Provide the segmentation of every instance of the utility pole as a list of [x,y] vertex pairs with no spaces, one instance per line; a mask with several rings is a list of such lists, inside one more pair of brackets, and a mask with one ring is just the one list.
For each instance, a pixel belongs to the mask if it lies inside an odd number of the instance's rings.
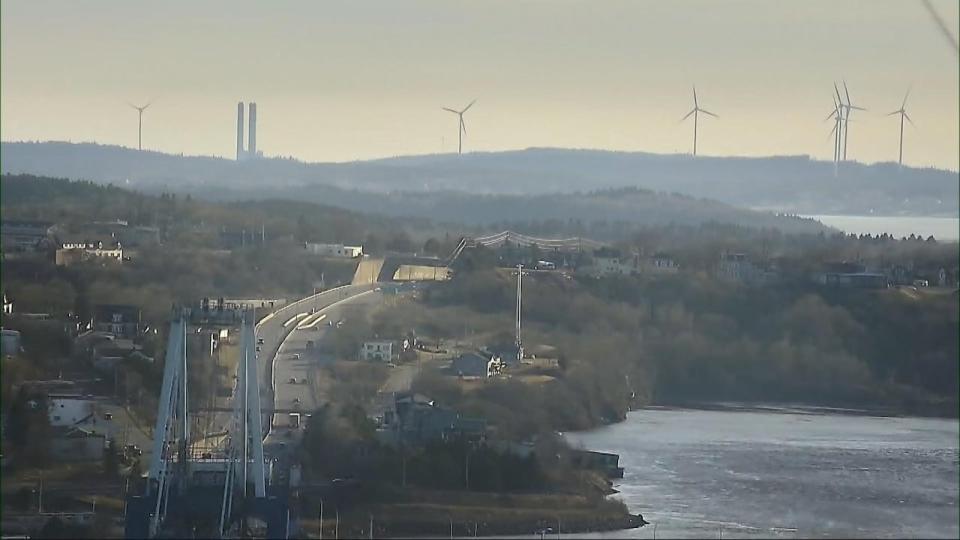
[[338,507],[335,512],[335,540],[338,540],[339,536],[339,512]]
[[371,512],[369,522],[369,539],[372,540],[373,538],[373,529],[374,525],[373,516]]
[[321,498],[320,502],[319,513],[319,536],[320,540],[324,539],[323,538],[323,501]]

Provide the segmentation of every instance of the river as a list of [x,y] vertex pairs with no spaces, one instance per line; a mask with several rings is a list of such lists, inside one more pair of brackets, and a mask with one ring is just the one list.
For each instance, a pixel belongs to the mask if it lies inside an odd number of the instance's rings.
[[873,216],[819,215],[804,215],[807,217],[815,219],[826,225],[840,230],[846,233],[880,235],[887,233],[897,238],[908,237],[912,234],[921,236],[925,239],[932,235],[936,239],[942,241],[957,241],[960,236],[960,218],[950,217]]
[[650,524],[644,528],[587,535],[594,538],[653,538],[655,525],[657,538],[832,538],[843,537],[870,538],[960,538],[958,506],[958,435],[958,420],[851,415],[810,408],[771,407],[766,409],[710,410],[652,408],[631,412],[624,422],[587,432],[565,434],[574,446],[618,453],[626,475],[614,485],[632,513],[641,513]]

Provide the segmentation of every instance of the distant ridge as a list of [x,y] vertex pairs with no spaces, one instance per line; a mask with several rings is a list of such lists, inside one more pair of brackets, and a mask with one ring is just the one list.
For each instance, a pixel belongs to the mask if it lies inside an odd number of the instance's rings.
[[175,155],[87,143],[44,142],[40,143],[4,142],[0,145],[0,164],[3,172],[89,179],[151,191],[164,189],[227,194],[231,197],[257,197],[259,192],[323,187],[376,193],[463,192],[489,195],[579,193],[615,188],[633,187],[710,199],[741,207],[775,209],[786,213],[870,215],[930,215],[957,216],[960,212],[959,173],[929,168],[899,168],[894,164],[842,163],[839,177],[833,177],[833,163],[814,160],[808,156],[742,157],[696,157],[683,154],[662,154],[550,148],[533,148],[515,151],[409,156],[343,163],[306,163],[292,159],[272,158],[240,163],[224,158]]

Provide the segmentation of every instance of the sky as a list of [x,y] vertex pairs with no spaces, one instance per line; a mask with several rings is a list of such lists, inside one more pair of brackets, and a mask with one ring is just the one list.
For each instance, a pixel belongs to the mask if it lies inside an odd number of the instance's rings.
[[[691,87],[696,84],[701,106],[720,116],[699,121],[698,154],[721,156],[810,155],[819,159],[832,159],[831,123],[823,121],[832,109],[833,81],[847,80],[853,103],[869,110],[851,115],[847,157],[865,162],[896,161],[900,121],[883,115],[899,108],[907,89],[912,89],[906,108],[915,125],[904,128],[904,163],[960,170],[959,58],[920,0],[715,0],[584,1],[534,0],[330,2],[5,0],[0,5],[0,139],[91,142],[137,147],[137,113],[127,103],[153,102],[144,114],[143,148],[162,152],[234,157],[237,101],[258,103],[258,147],[268,156],[290,156],[307,161],[338,161],[457,151],[457,117],[440,107],[461,108],[474,99],[478,101],[465,116],[464,152],[563,147],[686,154],[692,147],[693,123],[678,121],[693,107]],[[931,0],[955,37],[960,16],[956,0]]]

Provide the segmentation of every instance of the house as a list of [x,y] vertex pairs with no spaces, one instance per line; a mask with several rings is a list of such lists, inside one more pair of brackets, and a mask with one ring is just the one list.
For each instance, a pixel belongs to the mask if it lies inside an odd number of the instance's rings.
[[416,445],[439,440],[446,441],[460,439],[461,438],[478,443],[486,439],[486,420],[464,417],[454,410],[440,406],[434,401],[420,394],[403,393],[396,395],[392,409],[387,411],[384,416],[384,429],[378,434],[389,442]]
[[591,275],[598,277],[612,275],[628,275],[637,273],[639,270],[639,258],[637,255],[631,256],[623,256],[620,250],[607,247],[603,247],[593,251],[593,262],[587,271]]
[[53,223],[41,221],[17,220],[1,220],[0,225],[0,241],[3,251],[37,251],[51,245],[51,241],[56,229]]
[[0,343],[0,351],[4,357],[17,355],[20,351],[21,347],[21,336],[19,331],[7,329],[1,329],[2,337]]
[[751,262],[745,254],[741,253],[731,253],[723,252],[721,256],[716,273],[716,277],[721,280],[742,283],[750,283],[755,282],[759,273],[759,269]]
[[644,261],[642,269],[645,272],[657,274],[672,274],[678,272],[679,267],[669,254],[658,252]]
[[603,473],[609,478],[622,478],[624,473],[624,468],[619,466],[619,454],[586,450],[571,450],[571,465],[575,468],[582,469],[595,470]]
[[117,338],[118,339],[100,341],[92,347],[92,361],[94,368],[102,372],[111,372],[117,364],[130,360],[137,359],[152,362],[152,359],[142,354],[139,346],[129,339]]
[[362,246],[348,246],[341,244],[305,243],[304,247],[307,252],[311,254],[329,257],[356,258],[363,255],[363,251]]
[[885,288],[889,286],[889,280],[887,276],[881,273],[863,272],[840,273],[836,272],[822,272],[817,276],[816,281],[822,285],[835,286],[853,288]]
[[523,347],[514,343],[512,344],[491,346],[483,349],[482,352],[489,355],[491,358],[499,360],[504,367],[514,367],[519,365],[523,357]]
[[97,399],[93,397],[79,394],[48,394],[49,410],[49,422],[52,427],[72,427],[85,422],[96,412]]
[[97,259],[98,260],[120,262],[124,259],[122,245],[117,241],[112,239],[106,240],[80,240],[72,239],[60,242],[60,247],[56,250],[55,259],[56,266],[67,266],[79,262]]
[[360,360],[372,361],[372,360],[389,362],[393,358],[392,353],[393,341],[369,341],[363,343],[360,353]]
[[51,458],[60,461],[91,461],[103,459],[106,443],[106,437],[81,428],[69,427],[54,428],[48,447]]
[[104,304],[99,304],[94,307],[93,329],[96,331],[109,332],[116,336],[131,339],[139,336],[142,329],[141,324],[141,311],[139,307],[134,305]]
[[469,352],[461,355],[453,360],[451,364],[451,370],[461,378],[486,378],[498,374],[502,363],[499,357],[495,358],[475,352]]

